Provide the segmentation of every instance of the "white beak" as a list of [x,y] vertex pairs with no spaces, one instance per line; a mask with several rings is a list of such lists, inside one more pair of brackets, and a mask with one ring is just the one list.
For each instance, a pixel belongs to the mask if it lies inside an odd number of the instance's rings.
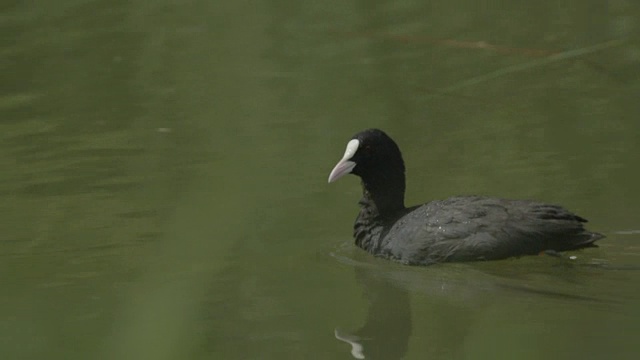
[[350,173],[356,165],[356,163],[350,160],[353,157],[357,150],[359,145],[359,140],[355,139],[351,139],[348,143],[343,157],[335,166],[331,172],[328,179],[328,183],[332,183],[343,176]]

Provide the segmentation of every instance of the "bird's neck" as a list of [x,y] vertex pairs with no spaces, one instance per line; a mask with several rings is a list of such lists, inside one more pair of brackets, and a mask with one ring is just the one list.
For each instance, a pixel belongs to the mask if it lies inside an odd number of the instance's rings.
[[384,196],[375,194],[383,194],[370,191],[368,186],[363,181],[363,196],[359,203],[361,208],[354,225],[354,236],[356,244],[367,251],[373,253],[377,253],[381,248],[383,239],[383,235],[389,224],[393,223],[405,208],[403,200],[404,192],[404,187],[395,190],[391,193],[387,192]]
[[357,245],[362,248],[372,253],[376,253],[382,245],[385,229],[388,231],[388,226],[394,222],[405,210],[404,202],[405,186],[404,166],[397,169],[389,169],[384,173],[373,174],[376,176],[365,176],[372,174],[366,174],[361,176],[362,182],[363,196],[359,203],[361,209],[354,225],[354,237]]
[[404,201],[405,187],[404,176],[396,179],[383,178],[382,181],[374,182],[362,181],[363,195],[360,204],[362,209],[361,214],[366,213],[366,217],[379,218],[387,218],[405,209]]

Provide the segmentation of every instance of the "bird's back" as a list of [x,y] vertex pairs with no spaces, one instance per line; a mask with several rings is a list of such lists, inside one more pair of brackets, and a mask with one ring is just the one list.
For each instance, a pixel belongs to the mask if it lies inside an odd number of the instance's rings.
[[546,250],[562,251],[594,246],[593,242],[604,236],[585,230],[583,224],[587,221],[559,206],[524,200],[512,200],[470,196],[437,201],[433,201],[407,210],[383,228],[378,244],[380,255],[392,258],[408,264],[426,264],[449,261],[467,261],[500,259],[515,256],[536,254]]

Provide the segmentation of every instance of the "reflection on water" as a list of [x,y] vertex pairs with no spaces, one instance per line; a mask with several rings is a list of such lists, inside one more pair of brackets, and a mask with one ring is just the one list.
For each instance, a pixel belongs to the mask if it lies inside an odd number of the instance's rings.
[[[626,311],[629,301],[638,301],[636,293],[629,298],[626,290],[621,289],[615,294],[604,294],[592,291],[593,282],[590,277],[595,275],[615,279],[607,276],[607,268],[585,268],[586,263],[569,263],[562,259],[544,257],[499,261],[504,266],[497,266],[493,263],[452,264],[436,265],[426,268],[409,268],[399,265],[390,265],[380,261],[362,261],[339,252],[332,255],[340,262],[348,264],[354,268],[357,281],[362,289],[367,313],[363,325],[353,332],[345,331],[341,323],[335,331],[335,339],[349,344],[352,357],[359,359],[397,359],[405,357],[410,342],[418,341],[430,353],[452,358],[465,357],[464,344],[470,338],[476,338],[478,329],[473,323],[474,314],[490,311],[512,302],[521,307],[525,318],[532,317],[530,311],[539,312],[535,317],[551,329],[554,323],[568,320],[565,316],[554,317],[558,308],[580,309],[581,314],[569,321],[576,321],[598,315],[603,311]],[[467,324],[448,334],[446,328],[436,328],[431,332],[421,332],[428,321],[443,323],[460,321],[461,315],[469,318],[460,324]],[[426,311],[419,321],[413,320],[412,303]],[[592,331],[597,332],[597,318],[587,322],[595,324]],[[494,320],[499,323],[503,315],[497,314]],[[588,346],[578,339],[574,339],[581,347]],[[517,353],[505,350],[503,356]],[[524,272],[517,276],[518,269]],[[626,276],[635,276],[627,271]],[[541,310],[532,310],[539,305]],[[590,353],[583,348],[584,355]]]

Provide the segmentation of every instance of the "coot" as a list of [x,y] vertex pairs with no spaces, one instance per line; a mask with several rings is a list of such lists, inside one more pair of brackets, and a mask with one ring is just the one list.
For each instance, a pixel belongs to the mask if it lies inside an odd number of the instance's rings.
[[359,203],[360,211],[354,225],[354,236],[357,246],[375,255],[414,265],[427,265],[440,262],[454,262],[500,259],[517,256],[538,254],[548,250],[563,251],[595,246],[594,242],[605,236],[585,230],[584,224],[588,221],[559,206],[528,200],[514,200],[475,196],[459,196],[407,208],[404,204],[405,184],[405,168],[401,153],[396,143],[380,129],[369,129],[356,134],[348,143],[343,157],[332,170],[328,179],[329,184],[349,173],[359,176],[362,180],[363,196]]

